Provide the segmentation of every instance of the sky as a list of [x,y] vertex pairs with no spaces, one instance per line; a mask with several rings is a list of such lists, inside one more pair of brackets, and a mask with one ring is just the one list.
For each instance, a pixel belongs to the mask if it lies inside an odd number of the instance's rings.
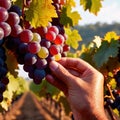
[[[93,24],[97,22],[105,23],[109,23],[110,24],[114,22],[119,22],[120,24],[120,0],[104,0],[102,3],[102,7],[97,16],[94,16],[96,15],[90,13],[87,11],[85,12],[82,7],[82,6],[79,5],[80,0],[75,0],[76,2],[76,8],[73,10],[77,10],[80,14],[82,18],[83,19],[79,21],[79,25]],[[27,73],[22,70],[22,66],[20,66],[19,76],[25,77],[25,79],[28,75]]]
[[93,24],[97,22],[106,23],[110,24],[114,22],[119,22],[120,24],[120,0],[103,0],[102,3],[102,7],[98,13],[98,14],[96,17],[95,15],[88,12],[89,11],[84,11],[82,7],[82,6],[79,5],[80,0],[75,0],[77,4],[76,3],[76,8],[73,10],[77,10],[80,14],[82,18],[83,19],[79,21],[79,25],[91,24],[91,23]]

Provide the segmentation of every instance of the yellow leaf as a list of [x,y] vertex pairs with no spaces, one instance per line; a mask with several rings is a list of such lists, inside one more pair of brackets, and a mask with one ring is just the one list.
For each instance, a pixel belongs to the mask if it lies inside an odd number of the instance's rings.
[[57,17],[57,14],[55,8],[52,4],[52,0],[33,0],[30,6],[30,7],[26,12],[26,20],[28,20],[32,26],[32,27],[36,28],[42,26],[44,27],[48,25],[48,22],[51,22],[53,17]]
[[105,40],[109,42],[111,42],[111,40],[118,40],[119,38],[119,37],[114,31],[110,31],[112,32],[108,32],[104,37],[104,41]]
[[75,7],[76,5],[75,1],[73,0],[67,0],[66,5],[69,5]]
[[75,30],[71,30],[70,28],[65,28],[65,33],[66,33],[68,37],[67,36],[66,44],[70,45],[72,48],[77,49],[79,45],[78,42],[81,41],[82,41],[82,39],[80,35],[77,30],[73,29]]

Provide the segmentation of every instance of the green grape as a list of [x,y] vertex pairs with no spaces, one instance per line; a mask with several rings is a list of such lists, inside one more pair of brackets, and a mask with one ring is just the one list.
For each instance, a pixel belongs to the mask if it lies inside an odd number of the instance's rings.
[[59,53],[55,55],[54,56],[55,61],[59,61],[61,58],[61,54]]
[[33,37],[32,41],[36,41],[40,43],[41,41],[41,36],[37,33],[33,33]]
[[45,47],[41,47],[40,51],[38,52],[38,56],[41,58],[47,58],[49,54],[49,52],[47,48]]

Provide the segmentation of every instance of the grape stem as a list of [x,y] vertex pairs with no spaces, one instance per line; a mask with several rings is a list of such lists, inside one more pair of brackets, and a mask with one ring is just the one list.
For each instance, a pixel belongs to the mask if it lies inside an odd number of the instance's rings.
[[23,0],[22,12],[22,16],[24,19],[24,11],[26,0]]
[[108,89],[112,99],[115,100],[115,96],[114,98],[111,88],[111,86],[107,83],[106,85]]
[[22,26],[24,30],[24,16],[25,18],[24,14],[25,16],[24,8],[25,10],[26,0],[23,0],[22,13],[22,20],[23,22],[22,23],[23,25]]

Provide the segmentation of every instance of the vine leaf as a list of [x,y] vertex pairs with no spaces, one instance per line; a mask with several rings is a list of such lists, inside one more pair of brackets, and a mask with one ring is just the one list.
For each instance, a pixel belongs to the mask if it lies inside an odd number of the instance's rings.
[[117,40],[119,39],[119,36],[113,31],[106,33],[105,37],[104,35],[104,40],[108,40],[106,41],[111,42],[112,39]]
[[80,5],[82,5],[84,10],[89,10],[90,12],[95,14],[96,16],[97,14],[100,10],[100,9],[102,6],[101,0],[80,0]]
[[109,60],[110,57],[116,57],[118,53],[119,48],[118,48],[120,45],[119,46],[119,41],[115,40],[111,40],[110,44],[108,41],[103,41],[100,47],[96,53],[95,54],[93,58],[93,59],[98,67],[100,67]]
[[55,8],[52,4],[52,0],[33,0],[31,4],[30,5],[29,9],[27,10],[25,14],[26,16],[26,20],[28,20],[32,26],[32,27],[36,28],[42,26],[44,27],[48,25],[48,22],[51,22],[53,17],[57,17],[57,12],[56,14]]
[[76,5],[75,1],[73,0],[67,0],[66,2],[66,6],[67,5],[75,7]]
[[75,30],[71,30],[70,28],[65,28],[65,31],[68,37],[66,41],[66,44],[70,45],[72,48],[77,49],[79,45],[78,42],[82,40],[82,39],[80,35],[77,30],[73,29]]
[[63,7],[61,15],[61,17],[60,21],[63,25],[68,26],[66,25],[72,26],[77,25],[79,21],[81,18],[80,14],[76,11],[73,11],[72,13],[72,9],[70,5],[66,5],[68,6]]

